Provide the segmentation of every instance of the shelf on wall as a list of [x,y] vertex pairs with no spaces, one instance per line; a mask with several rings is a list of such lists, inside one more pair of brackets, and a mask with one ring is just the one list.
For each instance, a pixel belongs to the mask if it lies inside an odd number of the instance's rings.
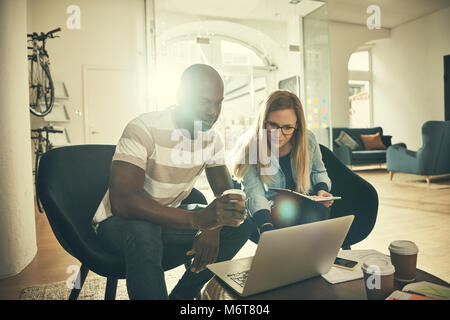
[[64,82],[62,81],[54,81],[55,97],[57,99],[68,99],[69,97],[69,95],[66,87]]

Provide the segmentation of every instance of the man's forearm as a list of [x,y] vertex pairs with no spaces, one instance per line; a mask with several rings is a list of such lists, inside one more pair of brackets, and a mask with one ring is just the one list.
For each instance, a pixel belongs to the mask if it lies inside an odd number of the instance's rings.
[[185,229],[197,229],[194,222],[194,215],[196,212],[177,208],[173,208],[161,205],[143,192],[138,192],[124,196],[110,196],[112,213],[116,215],[131,219],[138,219],[147,220],[156,224]]
[[220,196],[225,190],[231,189],[234,187],[232,179],[226,166],[218,166],[216,167],[209,168],[205,170],[205,171],[209,184],[213,192],[216,197]]

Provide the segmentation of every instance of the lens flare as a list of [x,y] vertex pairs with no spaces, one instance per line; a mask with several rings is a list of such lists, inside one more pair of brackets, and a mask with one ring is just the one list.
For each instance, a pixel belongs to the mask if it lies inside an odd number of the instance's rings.
[[300,217],[300,208],[298,202],[293,199],[287,198],[283,199],[280,199],[278,203],[278,223],[282,226],[288,226],[295,225],[299,219]]

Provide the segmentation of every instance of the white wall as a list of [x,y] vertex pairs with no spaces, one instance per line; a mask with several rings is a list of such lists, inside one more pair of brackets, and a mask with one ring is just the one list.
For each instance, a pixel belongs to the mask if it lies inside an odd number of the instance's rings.
[[[144,85],[145,79],[145,41],[144,0],[79,0],[75,1],[63,0],[28,0],[28,32],[35,31],[48,31],[57,27],[61,27],[60,38],[48,40],[47,48],[49,52],[53,79],[65,82],[70,98],[65,102],[72,122],[62,125],[67,128],[72,144],[82,144],[90,141],[84,136],[87,131],[85,127],[86,121],[85,99],[83,89],[83,67],[90,65],[116,67],[124,68],[135,73],[139,93],[136,99],[138,106],[135,106],[136,102],[130,102],[131,106],[123,105],[128,111],[130,120],[137,113],[145,111]],[[81,12],[81,28],[72,30],[66,27],[66,21],[70,15],[66,11],[68,7],[73,4],[79,5]],[[31,116],[32,128],[44,125],[42,119]],[[105,118],[114,123],[114,114],[105,114]],[[78,109],[83,114],[75,114]],[[116,128],[121,132],[123,128]]]
[[330,64],[331,96],[331,118],[333,127],[348,127],[350,123],[349,112],[349,106],[348,67],[348,62],[352,53],[365,43],[372,40],[389,37],[390,33],[390,29],[376,29],[370,30],[364,25],[353,24],[330,21],[329,24]]
[[416,150],[422,145],[421,126],[426,120],[444,120],[443,56],[450,54],[450,7],[442,10],[392,29],[391,38],[386,40],[380,40],[372,50],[374,120],[376,125],[382,126],[385,132],[393,136],[393,142],[405,142],[409,149]]
[[30,126],[27,106],[29,102],[28,91],[26,32],[27,19],[26,14],[26,0],[0,0],[0,108],[1,112],[0,121],[0,259],[0,279],[17,274],[25,268],[32,260],[37,252],[33,198],[31,155],[29,148],[30,142]]

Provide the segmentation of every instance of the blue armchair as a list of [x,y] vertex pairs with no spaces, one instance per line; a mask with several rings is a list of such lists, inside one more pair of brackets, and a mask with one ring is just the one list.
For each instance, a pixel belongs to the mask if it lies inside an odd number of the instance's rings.
[[430,183],[430,176],[445,174],[450,174],[450,121],[426,121],[422,127],[422,135],[423,145],[417,152],[409,150],[404,146],[392,146],[387,149],[387,169],[390,174],[391,181],[395,172],[401,172],[425,176],[428,184]]

